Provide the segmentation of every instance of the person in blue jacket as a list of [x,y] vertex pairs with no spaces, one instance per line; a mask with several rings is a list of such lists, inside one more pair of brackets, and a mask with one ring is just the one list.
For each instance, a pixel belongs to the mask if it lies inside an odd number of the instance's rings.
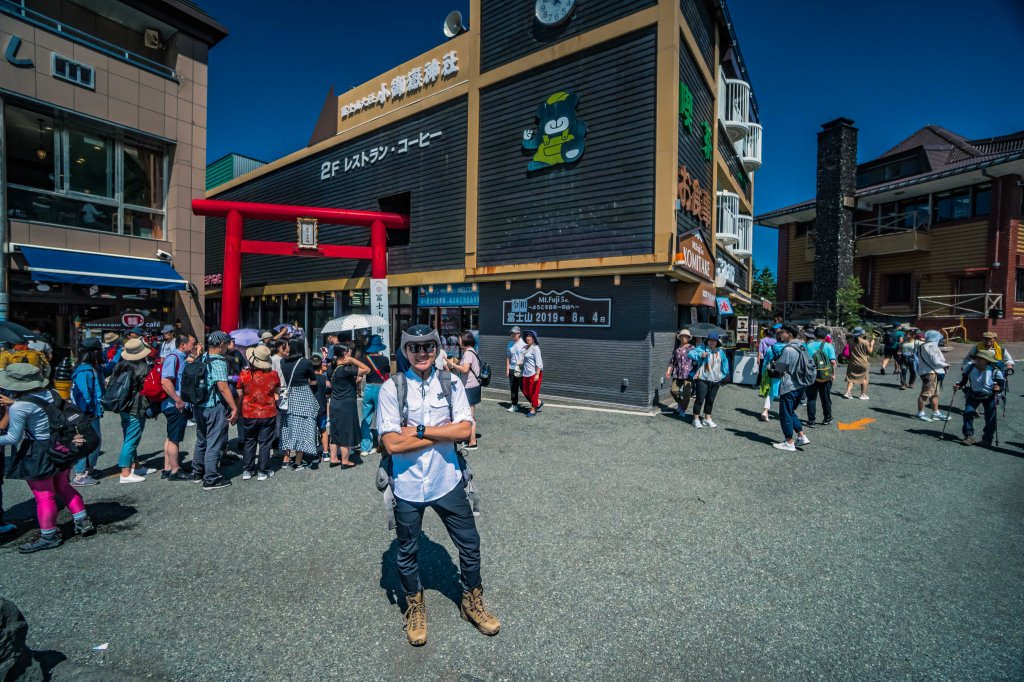
[[713,406],[719,387],[730,370],[727,357],[720,345],[720,335],[713,331],[705,340],[689,353],[689,357],[694,361],[696,369],[694,374],[695,398],[693,409],[693,426],[698,429],[705,427],[714,428],[718,425],[712,419]]
[[[71,398],[73,403],[90,419],[97,434],[101,434],[100,419],[103,415],[101,400],[104,389],[102,344],[98,338],[88,338],[82,341],[76,364],[72,374]],[[98,484],[99,480],[93,475],[101,452],[101,444],[97,444],[96,450],[74,464],[71,486],[81,487]]]

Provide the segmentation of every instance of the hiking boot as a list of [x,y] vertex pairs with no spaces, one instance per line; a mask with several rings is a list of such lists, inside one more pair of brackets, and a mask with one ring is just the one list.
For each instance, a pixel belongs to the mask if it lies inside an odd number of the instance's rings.
[[42,550],[52,549],[61,546],[62,540],[59,533],[53,533],[48,535],[40,533],[38,537],[33,541],[23,544],[18,547],[19,552],[24,554],[31,553]]
[[972,446],[977,442],[973,436],[969,435],[966,436],[960,441],[962,445],[967,446]]
[[994,440],[990,439],[983,438],[980,443],[982,447],[988,448],[992,448],[993,446],[993,441]]
[[76,534],[87,537],[96,533],[96,529],[92,523],[88,516],[83,518],[74,520],[74,526]]
[[495,616],[488,612],[484,603],[482,587],[479,586],[468,592],[463,592],[460,610],[462,617],[476,626],[481,633],[490,636],[496,635],[500,630],[500,622]]
[[414,646],[421,646],[426,643],[427,635],[427,627],[426,610],[423,590],[417,593],[406,597],[407,604],[407,608],[405,612],[406,623],[405,627],[409,643]]

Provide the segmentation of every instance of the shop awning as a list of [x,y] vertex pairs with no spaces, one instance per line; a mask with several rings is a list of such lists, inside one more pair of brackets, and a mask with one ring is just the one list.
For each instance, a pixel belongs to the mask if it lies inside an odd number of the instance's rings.
[[74,251],[22,245],[20,249],[26,260],[34,281],[101,285],[117,287],[168,290],[185,290],[188,282],[168,263],[160,260]]

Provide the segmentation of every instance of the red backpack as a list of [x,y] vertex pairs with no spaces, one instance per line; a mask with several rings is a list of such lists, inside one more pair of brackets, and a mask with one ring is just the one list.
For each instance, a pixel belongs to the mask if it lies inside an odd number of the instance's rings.
[[162,359],[158,357],[153,360],[151,368],[145,377],[141,392],[143,396],[153,403],[159,403],[168,397],[162,386]]

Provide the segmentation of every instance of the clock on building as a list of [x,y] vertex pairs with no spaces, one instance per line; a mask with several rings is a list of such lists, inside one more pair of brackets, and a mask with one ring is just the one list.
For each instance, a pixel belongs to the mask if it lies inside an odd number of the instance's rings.
[[536,0],[535,9],[535,16],[540,23],[549,26],[556,26],[561,24],[569,18],[575,6],[575,0]]

